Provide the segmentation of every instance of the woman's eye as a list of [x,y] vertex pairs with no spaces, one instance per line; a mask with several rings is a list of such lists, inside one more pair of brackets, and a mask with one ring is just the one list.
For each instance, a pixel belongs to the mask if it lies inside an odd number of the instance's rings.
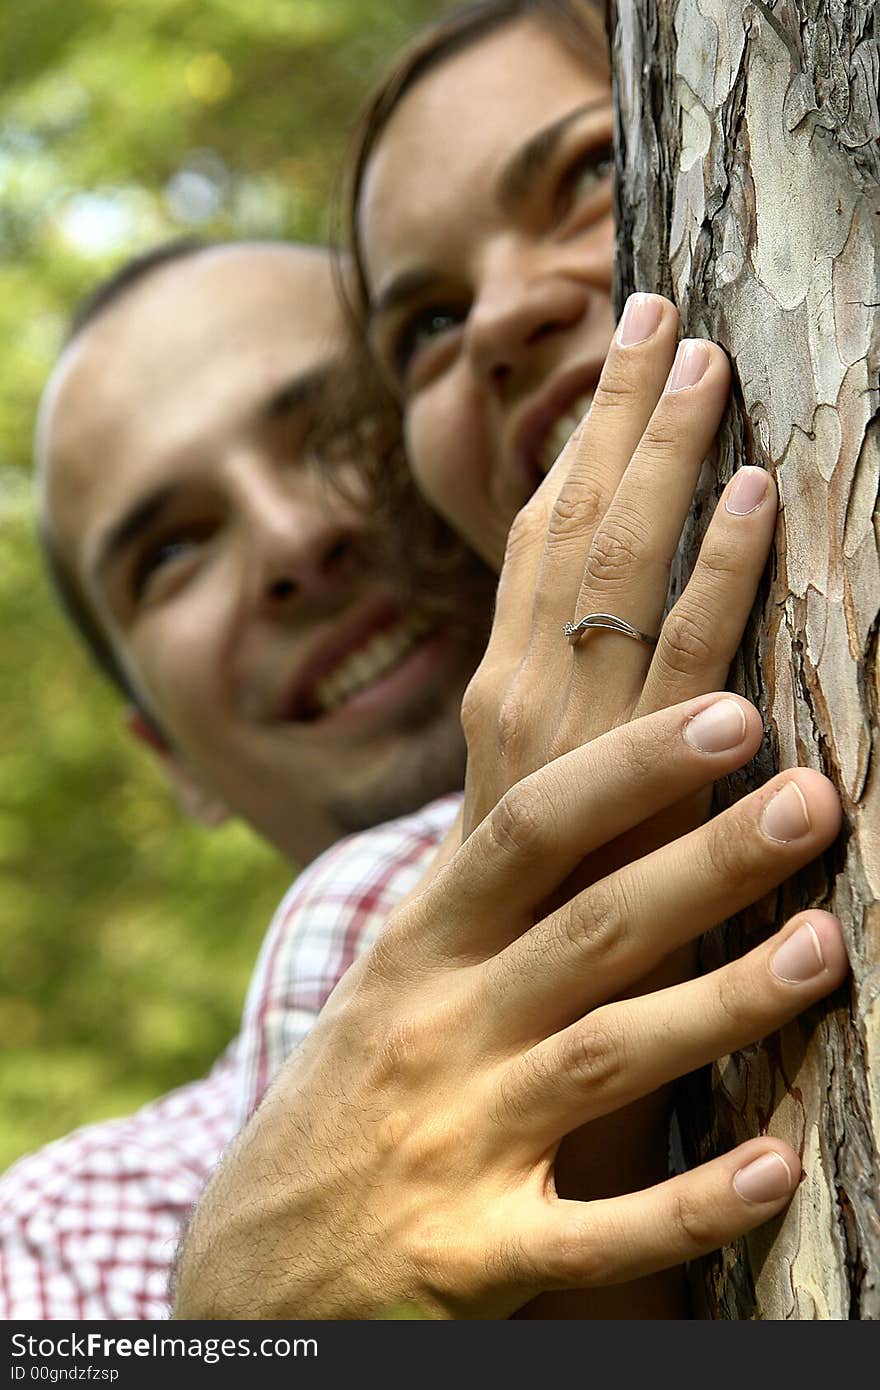
[[566,211],[594,193],[604,185],[606,181],[614,173],[614,160],[613,149],[609,146],[601,149],[591,151],[588,156],[577,161],[567,172],[564,178],[561,192],[563,205]]
[[405,323],[396,336],[393,352],[395,373],[399,380],[404,381],[419,353],[447,333],[457,328],[462,321],[463,315],[459,309],[443,305],[432,305],[416,313]]

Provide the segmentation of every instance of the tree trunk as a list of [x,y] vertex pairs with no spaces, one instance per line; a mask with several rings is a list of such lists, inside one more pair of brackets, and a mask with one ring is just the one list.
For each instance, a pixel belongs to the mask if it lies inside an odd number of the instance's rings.
[[706,938],[702,963],[709,969],[765,936],[769,928],[809,904],[826,907],[842,920],[852,963],[851,984],[760,1046],[722,1060],[687,1087],[679,1112],[685,1152],[691,1164],[764,1131],[786,1138],[802,1156],[805,1178],[786,1215],[693,1270],[696,1315],[718,1318],[880,1318],[880,677],[878,673],[878,535],[880,303],[880,6],[865,0],[620,0],[610,6],[620,156],[618,305],[631,289],[660,291],[679,304],[684,335],[709,337],[726,347],[734,367],[734,390],[716,453],[708,462],[676,567],[672,595],[680,589],[721,486],[741,463],[762,463],[776,476],[782,503],[775,552],[730,684],[760,708],[767,731],[762,751],[745,773],[718,789],[720,806],[787,766],[808,765],[826,772],[840,792],[846,825],[834,848],[781,891]]

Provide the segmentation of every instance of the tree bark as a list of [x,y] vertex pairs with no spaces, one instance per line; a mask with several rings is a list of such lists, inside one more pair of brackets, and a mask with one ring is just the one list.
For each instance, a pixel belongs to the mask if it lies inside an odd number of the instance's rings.
[[861,0],[620,0],[609,5],[619,140],[617,306],[633,288],[666,293],[681,309],[683,335],[709,337],[726,348],[734,366],[734,391],[715,455],[706,465],[676,566],[670,597],[680,590],[718,493],[734,468],[759,463],[776,475],[781,504],[775,551],[730,683],[759,707],[767,730],[761,753],[745,773],[718,788],[722,806],[788,765],[808,765],[826,772],[841,794],[845,830],[831,851],[774,895],[705,939],[704,969],[736,955],[807,904],[826,907],[842,920],[853,967],[850,985],[759,1046],[721,1061],[686,1087],[679,1114],[687,1161],[694,1163],[764,1131],[786,1138],[802,1155],[805,1177],[786,1215],[692,1270],[696,1315],[719,1318],[880,1318],[880,737],[878,489],[880,474],[880,117],[880,5]]

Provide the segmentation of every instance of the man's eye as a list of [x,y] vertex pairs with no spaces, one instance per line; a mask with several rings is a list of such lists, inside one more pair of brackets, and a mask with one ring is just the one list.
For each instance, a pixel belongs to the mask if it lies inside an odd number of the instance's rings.
[[399,380],[404,381],[420,351],[460,325],[464,316],[460,309],[445,305],[433,305],[421,310],[408,319],[397,334],[394,344],[393,353],[395,373]]
[[135,596],[139,598],[144,594],[150,582],[157,573],[189,553],[198,538],[190,534],[175,534],[164,538],[146,548],[137,563],[134,574],[133,585]]

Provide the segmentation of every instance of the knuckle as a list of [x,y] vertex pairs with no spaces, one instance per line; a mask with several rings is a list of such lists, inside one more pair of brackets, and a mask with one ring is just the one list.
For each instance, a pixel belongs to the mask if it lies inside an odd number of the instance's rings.
[[713,647],[704,626],[705,618],[701,621],[698,616],[679,605],[671,611],[664,623],[655,656],[668,671],[676,675],[689,675],[707,665],[713,654]]
[[732,825],[729,813],[710,822],[707,846],[707,860],[715,885],[722,887],[731,885],[741,888],[743,881],[752,878],[759,864],[757,856],[762,848],[751,833],[743,833],[742,825]]
[[[505,764],[515,766],[518,753],[525,744],[533,722],[530,716],[529,702],[515,682],[511,687],[506,690],[498,706],[496,718],[497,736],[500,755]],[[524,791],[523,796],[524,802],[529,799]]]
[[530,1109],[523,1100],[521,1086],[516,1084],[513,1076],[502,1074],[489,1094],[486,1111],[488,1120],[494,1132],[508,1139],[519,1132],[523,1123],[527,1120]]
[[485,729],[485,724],[490,708],[490,678],[484,660],[477,669],[466,688],[462,700],[460,715],[463,732],[466,740],[470,745]]
[[425,1051],[422,1043],[421,1028],[415,1019],[403,1016],[374,1027],[364,1040],[369,1060],[366,1077],[368,1093],[376,1097],[389,1098],[405,1090],[416,1080],[423,1070]]
[[613,1090],[623,1070],[622,1051],[619,1039],[602,1016],[602,1009],[594,1012],[585,1023],[572,1029],[563,1046],[562,1069],[580,1092],[588,1092],[592,1095],[605,1095]]
[[550,1048],[538,1046],[527,1051],[516,1059],[505,1064],[496,1080],[493,1107],[498,1129],[517,1136],[533,1118],[535,1099],[550,1093],[559,1083],[558,1068]]
[[584,520],[575,490],[570,484],[566,484],[556,498],[551,511],[548,524],[548,539],[551,544],[573,540],[583,543]]
[[549,817],[549,804],[535,781],[530,779],[517,784],[506,792],[490,815],[488,829],[493,843],[506,855],[517,857],[531,857],[541,854],[547,846],[551,827]]
[[710,1213],[688,1188],[683,1188],[670,1195],[670,1220],[676,1245],[682,1254],[697,1254],[711,1248],[718,1243],[718,1233],[714,1230]]
[[553,1273],[562,1287],[598,1287],[607,1283],[609,1274],[607,1255],[604,1243],[595,1231],[584,1223],[577,1222],[566,1226],[559,1234],[555,1245],[553,1261]]
[[731,582],[741,580],[743,567],[742,554],[738,555],[728,548],[718,543],[712,544],[710,535],[704,543],[697,560],[691,582],[695,581],[698,585],[708,582],[726,593]]
[[519,1133],[524,1123],[528,1121],[532,1108],[527,1101],[521,1082],[512,1077],[505,1077],[498,1082],[497,1094],[492,1100],[489,1113],[495,1130],[504,1135],[514,1136]]
[[592,888],[586,900],[565,903],[557,912],[556,931],[566,945],[580,956],[609,958],[619,949],[625,937],[628,915],[620,892],[599,884]]
[[667,465],[670,452],[680,453],[682,445],[682,431],[681,424],[665,415],[665,410],[670,399],[668,395],[663,397],[664,410],[654,414],[645,430],[639,445],[639,453],[642,459],[663,466]]
[[401,1072],[409,1069],[421,1059],[424,1051],[422,1043],[422,1029],[419,1021],[407,1017],[395,1019],[387,1025],[376,1051],[377,1067],[394,1072]]
[[660,770],[664,773],[669,766],[669,738],[665,724],[651,723],[642,720],[637,724],[622,725],[614,736],[621,741],[618,762],[631,770],[634,780],[640,784],[655,778]]
[[593,409],[618,409],[630,406],[640,398],[640,383],[635,369],[625,365],[625,360],[619,353],[608,359],[594,393]]
[[488,652],[465,690],[460,711],[460,722],[469,750],[486,745],[487,739],[493,739],[502,764],[515,767],[518,754],[527,746],[530,734],[535,726],[528,686],[521,671],[511,670],[499,662],[491,663]]
[[720,968],[715,974],[715,996],[717,1009],[723,1027],[733,1030],[739,1036],[744,1026],[748,1027],[755,1014],[755,1000],[743,989],[738,970],[734,967]]
[[400,988],[401,974],[400,940],[405,934],[405,928],[400,918],[396,916],[388,925],[386,930],[343,978],[342,984],[350,989],[344,1004],[350,1017],[354,1012],[361,1012],[366,1017],[381,1011],[395,990]]
[[521,556],[530,554],[542,540],[545,523],[544,504],[538,498],[531,498],[515,516],[508,533],[505,549],[504,569],[509,571],[511,567],[517,565]]
[[[378,1092],[403,1096],[415,1087],[417,1092],[427,1078],[435,1075],[439,1058],[447,1056],[451,1066],[456,1039],[461,1037],[461,1009],[454,999],[421,998],[408,1000],[392,1014],[376,1020],[364,1039],[366,1053],[371,1059],[369,1069],[371,1084]],[[441,1110],[434,1114],[438,1138],[442,1139]]]
[[594,536],[588,553],[585,570],[586,580],[601,584],[620,579],[642,558],[645,550],[644,543],[636,531],[619,520],[611,522],[606,521]]
[[582,544],[585,532],[594,528],[599,522],[604,514],[607,504],[605,496],[594,478],[578,476],[567,479],[554,504],[549,523],[551,535],[575,536]]

